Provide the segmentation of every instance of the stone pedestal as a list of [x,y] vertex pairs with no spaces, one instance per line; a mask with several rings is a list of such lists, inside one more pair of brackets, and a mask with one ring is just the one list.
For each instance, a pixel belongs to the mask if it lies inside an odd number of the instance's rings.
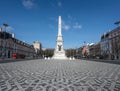
[[65,54],[65,52],[61,52],[55,51],[54,54],[55,55],[51,58],[54,59],[68,59]]

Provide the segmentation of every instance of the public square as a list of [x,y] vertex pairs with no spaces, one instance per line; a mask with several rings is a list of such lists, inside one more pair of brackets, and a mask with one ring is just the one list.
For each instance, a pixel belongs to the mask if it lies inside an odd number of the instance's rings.
[[105,63],[101,62],[90,61],[84,60],[50,60],[38,59],[36,60],[30,60],[15,62],[5,63],[1,63],[0,66],[0,91],[120,91],[120,65],[114,64]]

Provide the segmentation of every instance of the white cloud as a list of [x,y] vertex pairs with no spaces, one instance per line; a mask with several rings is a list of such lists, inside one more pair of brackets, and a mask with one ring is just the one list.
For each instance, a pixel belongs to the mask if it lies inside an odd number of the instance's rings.
[[48,3],[53,7],[57,9],[62,7],[62,3],[61,0],[48,0]]
[[71,26],[70,28],[70,25],[64,25],[61,27],[65,30],[70,30]]
[[70,23],[70,24],[63,23],[62,26],[63,29],[66,30],[79,30],[83,27],[81,25],[77,23],[76,24],[72,23],[74,24]]
[[73,29],[81,29],[82,27],[80,24],[76,23],[73,27]]
[[25,8],[30,9],[34,7],[35,6],[35,2],[34,4],[33,0],[23,0],[23,2],[22,3]]
[[[53,29],[54,27],[54,30],[57,24],[58,26],[58,19],[56,18],[51,17],[50,19],[53,23],[53,20],[55,24],[56,23],[55,25],[49,24],[49,27]],[[71,27],[68,23],[64,22],[63,18],[62,20],[62,29],[65,30],[70,30]]]
[[[73,21],[71,16],[69,16],[67,17],[72,19],[69,19],[66,21],[62,19],[62,27],[63,31],[65,30],[69,31],[67,30],[80,30],[82,27],[82,25],[77,22],[75,22]],[[58,19],[56,18],[51,18],[49,19],[55,22],[53,23],[56,23],[58,26]],[[50,23],[49,27],[52,28],[56,27],[54,26],[56,25],[51,25]]]
[[70,30],[71,26],[68,24],[62,19],[62,26],[63,30]]
[[58,7],[62,7],[62,2],[58,1]]

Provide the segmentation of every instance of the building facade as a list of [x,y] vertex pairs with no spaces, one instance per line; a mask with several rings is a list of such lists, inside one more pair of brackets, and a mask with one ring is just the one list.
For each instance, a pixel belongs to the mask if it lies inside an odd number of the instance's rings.
[[118,28],[111,30],[113,31],[108,32],[105,34],[101,36],[101,44],[100,42],[101,50],[101,55],[103,55],[103,58],[106,59],[120,59],[120,27],[116,27]]
[[41,50],[42,48],[42,46],[40,42],[36,41],[34,41],[33,44],[34,48]]
[[99,42],[91,45],[89,45],[89,57],[92,58],[100,58],[101,56],[101,52],[100,43]]
[[36,56],[37,56],[41,57],[42,55],[42,44],[40,42],[36,41],[34,41],[33,44],[35,50]]
[[109,33],[110,48],[110,51],[111,59],[120,59],[120,27],[117,27],[117,28],[113,30],[110,32]]
[[110,59],[110,50],[111,46],[110,48],[111,44],[109,38],[109,34],[110,36],[109,32],[106,33],[101,36],[100,46],[101,48],[101,55],[102,55],[104,59]]
[[83,47],[80,47],[76,49],[76,58],[79,59],[83,57],[82,51],[83,49]]
[[15,34],[10,34],[6,32],[2,31],[0,31],[0,58],[4,57],[5,58],[12,58],[13,56],[13,54],[15,54],[19,55],[19,58],[21,54],[23,58],[23,56],[26,57],[33,57],[35,54],[35,50],[33,46],[33,45],[28,44],[22,41],[15,38],[14,37],[13,35]]

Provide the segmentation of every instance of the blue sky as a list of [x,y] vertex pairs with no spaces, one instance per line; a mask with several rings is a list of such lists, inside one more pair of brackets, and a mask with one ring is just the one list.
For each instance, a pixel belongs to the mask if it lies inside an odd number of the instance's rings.
[[45,48],[55,48],[58,29],[58,16],[61,15],[62,17],[62,27],[63,25],[62,31],[64,42],[64,47],[67,48],[74,48],[82,46],[84,41],[86,41],[86,43],[95,43],[100,41],[100,36],[104,33],[117,27],[113,23],[120,20],[120,0],[0,0],[0,27],[1,25],[1,28],[3,23],[7,23],[9,26],[7,30],[7,31],[11,33],[14,32],[16,38],[31,44],[35,41],[40,41]]

